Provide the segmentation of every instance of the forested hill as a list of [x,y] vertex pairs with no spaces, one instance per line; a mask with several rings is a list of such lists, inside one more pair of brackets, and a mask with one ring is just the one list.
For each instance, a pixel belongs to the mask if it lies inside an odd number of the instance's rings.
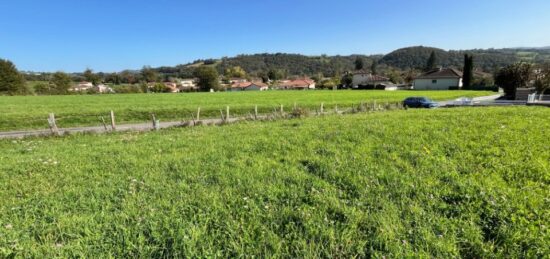
[[416,68],[423,68],[432,52],[434,52],[436,56],[438,66],[449,67],[462,67],[465,53],[474,54],[474,61],[476,66],[486,71],[493,71],[494,69],[520,61],[529,61],[539,63],[550,61],[550,50],[543,48],[502,49],[489,49],[485,50],[479,49],[454,51],[456,50],[446,51],[441,49],[429,47],[418,46],[399,49],[384,56],[379,62],[386,65],[403,69]]
[[361,57],[364,61],[365,65],[369,65],[375,60],[382,58],[382,55],[367,56],[363,55],[335,56],[328,56],[324,55],[318,56],[308,56],[297,54],[287,54],[283,53],[271,54],[263,53],[265,54],[241,55],[234,57],[225,57],[219,60],[198,60],[189,64],[172,67],[161,67],[156,69],[159,73],[166,74],[177,75],[181,77],[191,76],[194,68],[203,64],[216,66],[218,71],[222,73],[228,68],[239,66],[251,75],[260,75],[264,73],[269,73],[269,71],[280,71],[289,76],[294,75],[315,75],[321,73],[327,76],[335,76],[354,69],[354,63],[357,57]]
[[327,76],[331,76],[340,75],[344,72],[353,70],[355,66],[354,63],[357,57],[361,57],[366,64],[370,64],[375,60],[383,56],[367,56],[361,55],[339,56],[307,56],[296,54],[285,54],[279,53],[277,54],[266,54],[242,55],[231,58],[223,58],[218,66],[222,72],[227,68],[235,66],[239,66],[249,73],[262,73],[263,71],[278,70],[283,70],[290,75],[312,75],[321,73]]
[[473,54],[475,66],[487,72],[491,72],[498,68],[520,61],[539,63],[550,61],[550,49],[546,48],[487,49],[461,50],[452,50],[448,51],[441,49],[429,47],[418,46],[399,49],[385,55],[370,55],[328,56],[324,55],[318,56],[309,56],[297,54],[286,54],[282,53],[272,54],[263,54],[241,55],[234,57],[227,57],[216,60],[198,60],[189,64],[172,67],[161,67],[156,69],[160,74],[181,77],[191,77],[195,68],[203,64],[213,65],[222,73],[227,68],[239,66],[251,75],[261,75],[273,70],[282,71],[287,75],[316,75],[321,73],[325,76],[336,76],[348,71],[352,71],[355,67],[354,63],[357,57],[362,57],[366,70],[375,60],[382,67],[389,66],[403,70],[424,68],[431,53],[436,53],[436,66],[461,68],[463,64],[464,54]]

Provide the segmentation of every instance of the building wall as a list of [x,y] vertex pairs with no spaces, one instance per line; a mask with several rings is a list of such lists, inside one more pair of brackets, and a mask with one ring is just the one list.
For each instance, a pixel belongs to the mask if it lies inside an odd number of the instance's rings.
[[366,74],[355,74],[357,75],[353,75],[352,84],[353,86],[364,85],[368,84],[368,75]]
[[[414,82],[414,89],[417,90],[448,90],[450,86],[451,87],[462,87],[462,79],[453,79],[449,78],[451,79],[415,79]],[[436,80],[435,82],[433,81]]]
[[245,91],[260,91],[261,89],[259,86],[255,85],[250,85],[249,87],[245,88]]

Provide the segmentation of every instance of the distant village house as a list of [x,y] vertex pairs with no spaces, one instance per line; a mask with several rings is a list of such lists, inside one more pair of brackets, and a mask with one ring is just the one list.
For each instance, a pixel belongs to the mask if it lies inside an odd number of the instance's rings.
[[268,90],[268,85],[260,82],[242,82],[238,83],[234,83],[233,86],[232,84],[230,90],[233,91],[263,91]]
[[76,85],[69,88],[69,91],[76,92],[80,92],[87,91],[93,88],[95,86],[90,82],[82,81]]
[[416,90],[447,90],[455,88],[460,89],[463,85],[463,73],[455,69],[450,68],[444,69],[439,68],[435,70],[428,72],[414,79],[413,88]]
[[316,84],[315,81],[308,78],[304,78],[306,79],[285,80],[281,81],[277,84],[275,88],[282,90],[302,90],[315,89]]
[[376,86],[389,87],[395,86],[391,83],[389,78],[377,75],[373,75],[373,74],[362,71],[360,71],[353,74],[352,85],[353,89],[359,89],[364,88],[370,86],[371,89],[376,88]]

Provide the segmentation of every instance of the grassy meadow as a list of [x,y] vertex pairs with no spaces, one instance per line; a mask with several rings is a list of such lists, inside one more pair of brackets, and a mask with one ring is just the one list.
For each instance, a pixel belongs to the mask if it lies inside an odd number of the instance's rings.
[[163,121],[182,120],[190,120],[192,114],[196,114],[197,108],[201,106],[201,118],[212,117],[218,117],[220,109],[230,106],[231,113],[237,115],[245,115],[253,111],[255,105],[259,106],[259,112],[270,112],[281,104],[288,108],[296,104],[302,107],[313,108],[318,107],[323,102],[327,108],[331,108],[335,105],[342,107],[357,105],[361,102],[398,102],[409,96],[427,96],[437,100],[453,99],[464,96],[473,97],[493,94],[492,92],[474,91],[399,91],[392,92],[383,91],[268,91],[264,92],[232,92],[210,93],[154,94],[85,95],[57,96],[0,96],[0,109],[3,113],[0,117],[0,131],[27,129],[43,129],[48,128],[47,120],[48,114],[52,112],[56,114],[58,127],[66,127],[100,125],[102,115],[108,121],[109,110],[114,110],[118,123],[144,122],[150,120],[150,113],[155,113],[157,118]]
[[[369,257],[498,258],[507,257],[540,258],[550,255],[550,140],[548,136],[550,109],[538,107],[495,107],[424,110],[406,110],[265,122],[242,122],[234,125],[170,129],[157,132],[134,132],[0,141],[0,257],[205,257]],[[217,107],[215,103],[239,104],[227,94],[45,97],[10,99],[29,103],[29,113],[37,113],[40,107],[67,112],[135,109],[139,111],[152,107],[175,107],[181,102],[184,107]],[[312,92],[295,94],[295,100],[314,104],[320,101],[339,103],[382,98],[375,92]],[[261,101],[266,105],[278,103],[287,92],[265,93],[271,100],[262,99],[264,93],[238,94],[243,106]],[[447,98],[446,94],[465,95],[459,92],[442,93],[434,98]],[[383,93],[397,101],[404,96]],[[72,107],[79,101],[85,103],[84,108]]]

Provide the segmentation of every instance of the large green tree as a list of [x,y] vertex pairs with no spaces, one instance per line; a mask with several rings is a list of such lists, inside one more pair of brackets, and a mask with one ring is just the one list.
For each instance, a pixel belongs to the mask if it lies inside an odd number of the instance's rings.
[[84,71],[83,75],[86,81],[90,82],[94,85],[98,85],[100,83],[101,79],[101,77],[97,74],[94,73],[93,70],[89,69],[89,68]]
[[141,71],[141,75],[144,81],[149,82],[156,82],[158,79],[158,75],[156,71],[150,67],[148,66],[144,66]]
[[435,69],[437,65],[437,57],[434,51],[432,51],[428,59],[424,70],[427,72]]
[[542,65],[536,70],[538,70],[536,74],[535,86],[538,94],[545,94],[549,89],[550,91],[550,63],[546,63]]
[[216,90],[220,90],[219,78],[219,74],[215,68],[211,66],[207,66],[203,65],[196,69],[194,73],[194,76],[198,79],[197,83],[201,91],[210,91],[210,89]]
[[244,70],[239,66],[235,66],[225,69],[225,71],[224,75],[227,79],[232,78],[246,78],[247,76],[247,74],[245,70]]
[[463,77],[463,85],[464,89],[471,89],[472,83],[474,79],[473,76],[473,55],[464,54],[464,58]]
[[9,95],[22,95],[31,93],[30,89],[27,86],[23,75],[19,73],[15,65],[11,61],[7,60],[0,59],[0,95],[4,94]]
[[343,75],[340,81],[341,84],[345,86],[349,86],[348,87],[352,85],[353,81],[353,74],[349,73],[345,73],[347,74]]
[[50,83],[52,86],[52,94],[64,94],[68,93],[68,89],[71,87],[72,81],[71,77],[67,74],[63,72],[56,72],[51,76]]
[[270,80],[280,80],[286,78],[286,76],[287,76],[285,71],[281,69],[270,69],[268,72],[268,76]]
[[502,88],[508,97],[515,100],[517,88],[522,88],[526,87],[530,80],[532,75],[532,65],[528,63],[520,62],[503,68],[499,70],[495,78],[495,84]]

